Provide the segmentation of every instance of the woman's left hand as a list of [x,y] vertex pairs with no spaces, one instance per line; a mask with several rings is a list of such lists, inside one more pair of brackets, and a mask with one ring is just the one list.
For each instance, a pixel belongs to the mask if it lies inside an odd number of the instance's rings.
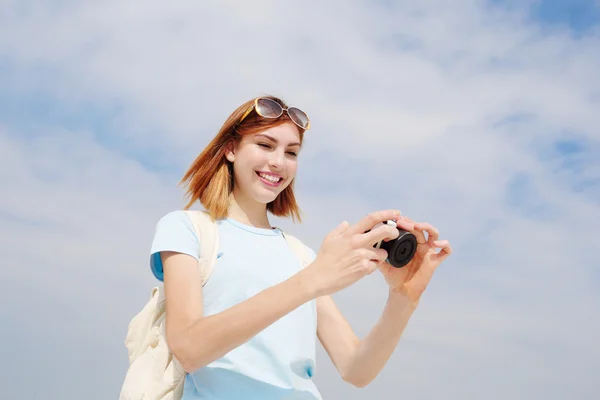
[[[416,236],[417,242],[417,248],[413,257],[410,262],[401,268],[395,268],[386,262],[382,262],[379,267],[392,292],[404,295],[412,302],[417,303],[428,285],[436,269],[452,252],[450,244],[448,240],[439,240],[439,231],[429,223],[416,223],[409,218],[401,216],[396,225],[401,229],[411,232]],[[429,233],[426,240],[424,232]],[[439,252],[436,249],[441,248]]]

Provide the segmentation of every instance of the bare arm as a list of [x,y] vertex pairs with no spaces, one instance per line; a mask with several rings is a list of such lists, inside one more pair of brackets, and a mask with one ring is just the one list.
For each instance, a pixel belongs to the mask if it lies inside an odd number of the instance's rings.
[[220,313],[210,316],[204,317],[202,299],[202,290],[197,260],[182,253],[163,252],[161,256],[165,271],[166,321],[166,334],[170,349],[187,372],[192,372],[219,358],[248,340],[285,315],[314,297],[313,293],[299,273],[286,281],[265,290],[245,301]]
[[[379,268],[389,286],[389,296],[382,315],[370,332],[363,340],[358,340],[347,322],[330,297],[318,301],[318,336],[336,367],[346,381],[358,387],[364,387],[376,377],[387,362],[397,345],[411,316],[417,307],[420,298],[430,281],[435,270],[453,252],[448,240],[438,240],[439,234],[436,228],[427,223],[415,223],[409,218],[403,217],[397,221],[398,227],[412,232],[417,238],[417,251],[409,263],[402,268],[395,268],[386,262],[379,263]],[[424,234],[426,230],[428,234],[427,239]],[[439,253],[436,248],[442,248]]]
[[379,373],[386,363],[396,347],[409,319],[416,307],[416,303],[409,302],[406,297],[390,291],[390,295],[380,319],[367,336],[362,340],[358,339],[347,321],[339,310],[330,296],[325,296],[317,300],[318,318],[318,337],[343,379],[357,387],[363,387],[369,384]]
[[327,235],[314,262],[282,283],[266,289],[254,296],[218,314],[205,317],[203,311],[201,279],[197,261],[191,256],[173,252],[161,252],[161,258],[163,262],[166,304],[166,334],[170,349],[186,371],[192,372],[208,364],[241,345],[278,320],[301,305],[315,298],[333,293],[350,285],[378,268],[378,261],[385,259],[385,250],[373,249],[372,244],[398,231],[394,228],[385,225],[364,233],[378,223],[398,216],[397,210],[388,210],[370,214],[354,225],[349,227],[345,221]]

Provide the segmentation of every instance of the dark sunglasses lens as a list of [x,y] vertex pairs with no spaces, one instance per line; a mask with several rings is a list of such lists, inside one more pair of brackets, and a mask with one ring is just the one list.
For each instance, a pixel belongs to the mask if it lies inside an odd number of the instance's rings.
[[288,114],[294,123],[295,123],[299,126],[304,129],[306,129],[309,120],[307,115],[302,111],[299,109],[295,107],[290,107],[288,110]]
[[266,98],[262,98],[257,101],[256,108],[256,112],[263,117],[270,118],[277,118],[282,115],[282,108],[277,102]]

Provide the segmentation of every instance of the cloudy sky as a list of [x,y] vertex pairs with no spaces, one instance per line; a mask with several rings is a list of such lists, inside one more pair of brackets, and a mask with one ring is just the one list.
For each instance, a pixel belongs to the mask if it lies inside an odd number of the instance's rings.
[[[271,92],[306,110],[313,120],[300,161],[297,191],[304,214],[303,225],[274,219],[316,250],[327,232],[344,219],[354,222],[370,211],[394,206],[413,219],[433,223],[453,245],[455,253],[440,267],[389,364],[368,388],[356,389],[343,382],[320,347],[316,381],[326,399],[596,399],[600,390],[600,252],[600,73],[600,3],[596,1],[471,0],[286,2],[266,1],[230,1],[0,0],[0,265],[4,277],[0,300],[0,385],[6,399],[116,399],[128,364],[123,342],[129,320],[145,302],[154,281],[148,268],[148,254],[157,219],[185,203],[177,181],[234,108],[251,97]],[[387,294],[381,275],[374,274],[334,297],[359,335],[365,335],[380,315]]]

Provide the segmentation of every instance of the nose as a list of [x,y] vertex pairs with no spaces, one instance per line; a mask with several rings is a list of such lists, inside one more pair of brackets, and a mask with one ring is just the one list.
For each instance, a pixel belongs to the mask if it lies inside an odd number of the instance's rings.
[[278,151],[273,151],[269,160],[270,167],[271,167],[278,170],[282,168],[284,161],[285,157],[284,150],[276,150]]

